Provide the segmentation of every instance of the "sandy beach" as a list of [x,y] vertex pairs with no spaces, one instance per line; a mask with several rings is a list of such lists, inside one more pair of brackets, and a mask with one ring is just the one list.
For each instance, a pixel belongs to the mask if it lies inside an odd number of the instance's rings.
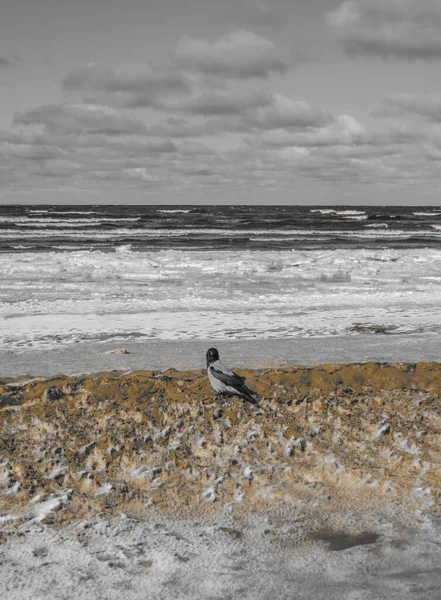
[[[278,589],[280,598],[292,597],[291,585],[298,585],[303,598],[383,598],[371,574],[379,572],[388,586],[388,598],[432,598],[440,577],[435,558],[439,556],[440,422],[441,364],[432,362],[408,363],[373,362],[302,367],[289,366],[239,371],[261,396],[257,408],[236,398],[221,402],[213,396],[204,370],[108,372],[87,375],[0,381],[2,424],[0,459],[1,563],[9,598],[37,598],[39,593],[51,598],[113,598],[124,589],[127,598],[142,598],[142,585],[151,585],[149,598],[166,598],[171,588],[175,598],[268,598]],[[271,574],[264,587],[248,584],[259,565]],[[424,569],[402,581],[409,561],[425,561]],[[355,587],[345,580],[362,567],[363,576]],[[190,577],[207,563],[208,580]],[[424,530],[434,545],[428,556],[422,540]],[[317,559],[328,566],[316,580]],[[328,595],[322,595],[328,581],[333,582]],[[56,571],[59,583],[48,590]],[[337,549],[342,537],[350,542]],[[106,592],[98,591],[105,580]],[[36,570],[29,578],[27,568]]]
[[[340,207],[160,207],[23,207],[7,207],[1,211],[0,386],[0,585],[8,600],[151,599],[219,600],[322,599],[378,600],[384,598],[438,600],[440,583],[440,404],[441,386],[439,210],[410,207]],[[205,354],[214,345],[225,362],[244,376],[260,397],[256,407],[235,398],[223,402],[214,396],[206,375]]]

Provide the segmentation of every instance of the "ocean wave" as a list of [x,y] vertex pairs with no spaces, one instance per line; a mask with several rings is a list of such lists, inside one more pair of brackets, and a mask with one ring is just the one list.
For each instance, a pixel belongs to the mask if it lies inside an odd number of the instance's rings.
[[87,225],[97,225],[110,222],[119,223],[140,221],[142,217],[93,217],[82,219],[63,219],[50,217],[44,218],[39,218],[20,216],[0,216],[0,222],[9,223],[20,223],[21,226],[48,225],[57,225],[59,224],[66,227],[71,227]]
[[427,216],[431,217],[440,215],[441,213],[439,212],[413,212],[412,214],[415,216]]
[[59,211],[50,209],[48,210],[36,210],[28,209],[27,211],[28,213],[37,214],[58,214],[62,215],[69,214],[78,214],[82,215],[89,214],[98,214],[98,211],[85,211],[81,210],[69,211]]
[[365,215],[344,215],[343,218],[347,220],[351,220],[358,221],[367,220],[369,216]]
[[354,216],[357,215],[366,215],[365,211],[353,210],[347,210],[325,209],[313,209],[309,212],[314,213],[320,213],[326,215],[326,214],[345,215],[349,216],[350,215]]
[[158,209],[157,212],[160,213],[184,213],[186,214],[191,212],[191,209],[186,210],[182,209]]
[[148,239],[165,239],[182,238],[200,240],[210,236],[215,240],[224,238],[237,239],[263,238],[276,236],[281,240],[289,238],[309,238],[314,237],[320,240],[331,237],[335,239],[341,238],[350,239],[398,238],[407,239],[412,237],[421,238],[438,237],[438,231],[441,231],[441,225],[432,224],[430,230],[395,230],[380,228],[374,228],[374,230],[313,230],[299,229],[285,230],[279,229],[257,230],[201,229],[194,228],[166,229],[130,229],[122,228],[105,230],[93,229],[86,229],[82,231],[77,231],[72,228],[40,229],[36,230],[26,229],[5,229],[1,231],[1,239],[14,239],[18,237],[25,239],[64,238],[79,240],[83,239],[100,240],[117,240],[121,238]]

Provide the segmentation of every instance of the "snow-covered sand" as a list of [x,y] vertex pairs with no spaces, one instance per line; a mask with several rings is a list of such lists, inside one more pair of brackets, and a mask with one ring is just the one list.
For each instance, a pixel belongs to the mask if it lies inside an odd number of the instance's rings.
[[[17,535],[0,545],[0,578],[3,599],[12,600],[252,600],[384,600],[439,600],[441,585],[441,528],[439,522],[423,521],[418,530],[401,526],[386,518],[379,517],[373,525],[379,537],[375,543],[336,551],[331,550],[326,542],[312,540],[301,522],[268,517],[251,517],[246,522],[227,519],[190,521],[169,519],[133,520],[122,514],[111,521],[100,519],[84,521],[60,530],[36,524],[26,524]],[[353,531],[360,532],[355,514],[352,527]]]

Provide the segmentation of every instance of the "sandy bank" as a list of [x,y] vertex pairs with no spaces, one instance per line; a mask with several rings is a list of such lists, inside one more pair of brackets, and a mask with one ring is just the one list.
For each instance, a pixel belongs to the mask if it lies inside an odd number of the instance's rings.
[[62,524],[104,513],[110,516],[122,511],[135,516],[167,515],[191,517],[227,513],[238,517],[254,512],[302,515],[313,520],[316,526],[339,526],[340,515],[355,511],[366,514],[385,512],[404,518],[418,510],[437,512],[441,479],[441,363],[399,364],[361,364],[241,371],[261,396],[260,407],[254,407],[234,398],[223,404],[213,396],[204,371],[137,372],[121,375],[109,372],[86,377],[57,377],[14,382],[3,380],[0,385],[0,507],[4,529],[30,520]]

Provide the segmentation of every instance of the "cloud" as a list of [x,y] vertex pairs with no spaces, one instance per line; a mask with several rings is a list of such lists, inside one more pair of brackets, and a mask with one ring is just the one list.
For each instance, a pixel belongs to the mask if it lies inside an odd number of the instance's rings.
[[247,30],[237,30],[211,43],[187,37],[182,38],[178,44],[169,63],[160,66],[142,65],[128,65],[117,68],[92,64],[73,70],[63,79],[62,86],[64,93],[71,97],[76,95],[85,103],[107,104],[132,109],[147,107],[163,110],[174,110],[179,103],[187,104],[190,111],[193,102],[207,105],[207,115],[210,103],[214,105],[213,114],[216,114],[216,92],[220,93],[219,102],[224,101],[220,94],[228,87],[228,83],[257,78],[264,79],[275,73],[284,73],[288,67],[287,62],[275,44],[267,39]]
[[346,53],[352,56],[362,55],[379,57],[385,59],[408,60],[430,60],[441,59],[441,3],[437,0],[346,0],[336,9],[328,13],[327,18],[328,25],[335,33],[339,42]]
[[441,149],[435,146],[429,145],[427,145],[424,149],[424,153],[427,160],[435,162],[441,162]]
[[[370,185],[378,181],[397,185],[439,181],[439,145],[426,124],[441,121],[436,112],[436,97],[396,96],[385,99],[384,110],[393,111],[400,120],[377,131],[367,127],[349,114],[335,114],[325,108],[317,108],[303,100],[277,93],[263,80],[286,70],[287,63],[273,43],[249,31],[239,30],[212,42],[183,38],[165,66],[100,67],[94,63],[72,71],[63,80],[64,103],[39,106],[14,114],[12,132],[0,132],[0,180],[11,190],[60,189],[64,186],[80,190],[119,193],[138,198],[140,193],[158,194],[158,199],[192,197],[235,198],[239,192],[251,197],[260,190],[290,192],[301,181],[317,182],[325,188],[329,184]],[[353,7],[362,3],[352,2],[346,12],[334,13],[334,26],[355,26]],[[384,19],[393,24],[398,9],[391,9]],[[405,126],[402,117],[411,114],[418,120]],[[374,14],[379,5],[373,0]]]
[[[221,85],[197,76],[179,75],[174,74],[170,79],[159,77],[155,79],[157,86],[149,87],[149,79],[142,70],[132,71],[129,78],[125,70],[100,69],[96,65],[71,72],[64,80],[64,90],[84,89],[95,93],[84,98],[107,103],[126,108],[141,107],[150,107],[173,114],[165,129],[169,134],[173,132],[179,137],[220,133],[227,131],[247,131],[254,128],[266,129],[319,126],[332,121],[332,115],[327,111],[311,108],[305,101],[294,101],[280,94],[273,93],[261,88],[248,88],[238,84],[231,86],[225,81]],[[185,123],[178,115],[186,115],[205,118],[218,117],[219,119],[204,123]],[[156,127],[160,135],[164,135],[164,125]],[[87,109],[92,112],[93,105],[88,104]]]
[[258,0],[247,0],[245,4],[246,4],[247,15],[252,23],[259,27],[273,29],[280,29],[282,26],[282,18],[272,5]]
[[295,101],[283,95],[260,89],[245,90],[230,88],[225,90],[213,91],[205,91],[191,96],[168,101],[165,106],[170,111],[186,113],[190,115],[206,117],[218,117],[206,121],[204,125],[197,125],[196,131],[208,133],[234,132],[247,132],[255,129],[302,128],[318,127],[333,121],[333,115],[328,111],[313,108],[306,101]]
[[243,115],[244,123],[252,127],[264,129],[274,129],[285,128],[283,129],[317,127],[333,121],[333,118],[330,112],[312,108],[304,101],[294,101],[280,94],[272,93],[266,96],[266,101],[255,107],[248,106]]
[[192,72],[211,76],[235,79],[266,78],[275,73],[283,73],[287,71],[288,66],[280,51],[273,42],[250,31],[244,29],[233,32],[211,43],[204,40],[195,39],[187,36],[182,38],[175,51],[174,58],[177,64]]
[[35,161],[44,161],[50,159],[59,157],[61,153],[56,147],[37,145],[13,144],[5,143],[0,145],[3,158],[5,156]]
[[383,99],[383,103],[384,107],[375,114],[385,116],[400,117],[404,115],[412,115],[420,117],[429,122],[436,123],[441,123],[441,94],[433,94],[424,96],[415,94],[391,94]]
[[202,122],[189,121],[180,117],[170,117],[148,127],[148,133],[153,136],[161,138],[187,138],[211,135],[221,135],[224,131],[221,122],[217,119],[206,119]]
[[145,182],[150,182],[157,181],[159,178],[149,173],[148,169],[144,167],[139,167],[135,168],[124,169],[121,174],[126,175],[131,179],[139,180]]
[[72,133],[76,134],[85,133],[111,135],[125,135],[145,133],[146,125],[137,118],[125,115],[109,107],[84,105],[44,105],[27,111],[14,113],[13,125],[42,125],[48,132],[61,132],[67,134]]
[[0,167],[0,180],[6,185],[21,189],[28,189],[32,184],[39,188],[44,184],[50,187],[64,185],[68,181],[72,186],[93,191],[111,185],[134,191],[144,189],[144,185],[166,188],[177,183],[192,170],[197,176],[204,177],[204,165],[218,164],[222,162],[212,149],[191,139],[175,141],[169,137],[154,137],[144,123],[122,111],[104,107],[76,105],[45,105],[14,115],[14,132],[0,131],[0,153],[2,160]]
[[173,97],[169,99],[162,105],[163,109],[176,112],[183,112],[196,115],[213,116],[241,115],[250,110],[263,106],[267,106],[271,103],[268,93],[262,90],[241,90],[228,88],[223,90],[205,90],[197,91],[196,88],[192,95],[180,97]]
[[308,131],[290,131],[286,129],[277,129],[265,133],[260,139],[261,143],[273,147],[301,147],[305,148],[314,147],[336,146],[341,145],[348,146],[364,144],[369,144],[371,140],[370,136],[365,127],[354,118],[348,115],[339,115],[328,124],[317,122],[315,128]]
[[0,68],[6,68],[14,66],[17,64],[17,60],[15,59],[11,59],[4,57],[0,56]]
[[[59,186],[67,184],[91,190],[119,189],[134,192],[146,189],[161,194],[181,190],[223,189],[287,189],[301,177],[308,180],[332,183],[345,181],[365,185],[382,177],[394,182],[393,171],[397,180],[401,169],[399,159],[414,140],[398,127],[396,134],[374,134],[350,115],[333,115],[329,112],[312,108],[307,103],[269,92],[245,92],[256,96],[236,95],[238,90],[230,90],[229,106],[235,108],[219,114],[220,108],[207,116],[196,111],[189,121],[176,116],[149,126],[123,111],[92,105],[47,105],[15,114],[15,132],[0,132],[0,151],[4,159],[1,178],[9,186],[26,186],[34,181],[35,185]],[[199,137],[212,133],[219,141],[219,134],[229,132],[245,141],[240,154],[228,148],[228,135],[224,151],[215,151],[189,134],[193,128]],[[406,181],[413,181],[411,175],[424,162],[436,165],[434,143],[430,155],[429,149],[413,162],[405,162]],[[177,130],[180,134],[174,138],[172,132]]]
[[129,65],[118,68],[102,67],[95,64],[91,64],[71,71],[63,80],[62,86],[65,93],[78,92],[85,94],[87,100],[102,103],[107,103],[130,108],[149,107],[160,107],[165,97],[175,94],[187,94],[191,92],[192,86],[191,78],[181,71],[169,66],[160,68],[143,65]]

